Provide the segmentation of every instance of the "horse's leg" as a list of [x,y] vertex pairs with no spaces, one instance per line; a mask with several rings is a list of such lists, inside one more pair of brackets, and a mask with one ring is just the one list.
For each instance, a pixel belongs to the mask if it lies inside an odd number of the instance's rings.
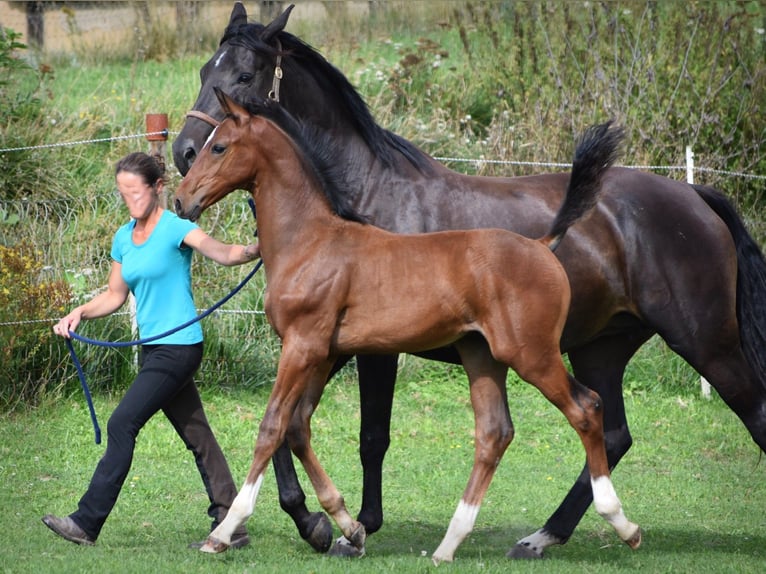
[[506,389],[507,366],[496,361],[492,356],[485,342],[477,338],[469,337],[456,343],[469,379],[471,400],[475,418],[475,444],[474,465],[467,485],[442,541],[432,556],[433,563],[451,562],[458,547],[472,530],[482,501],[502,457],[513,437],[513,428],[507,402]]
[[[359,381],[361,417],[360,430],[360,456],[363,472],[362,507],[356,519],[364,525],[367,535],[374,533],[381,527],[383,520],[382,497],[382,467],[384,458],[390,444],[390,423],[398,363],[396,355],[379,356],[373,355],[357,355],[357,366]],[[346,557],[360,557],[357,547],[345,538],[340,537],[330,551],[330,555]]]
[[379,530],[383,522],[382,495],[382,467],[384,458],[390,444],[390,427],[392,408],[398,363],[396,354],[389,356],[357,356],[357,363],[359,379],[361,418],[360,431],[360,457],[363,469],[363,488],[362,505],[357,519],[364,525],[368,535]]
[[310,512],[305,503],[306,498],[298,480],[291,451],[287,443],[283,442],[272,457],[272,461],[278,486],[280,506],[293,520],[301,537],[305,540],[318,552],[327,552],[332,545],[333,537],[333,531],[331,523],[324,512]]
[[[324,512],[310,512],[305,504],[306,496],[299,483],[289,446],[284,441],[277,450],[272,458],[273,465],[279,493],[279,500],[281,508],[290,515],[296,526],[301,537],[305,540],[318,552],[327,552],[332,545],[333,535],[332,525]],[[342,356],[334,364],[329,376],[331,379],[349,360],[351,356]]]
[[252,462],[244,484],[235,498],[225,518],[208,537],[200,551],[211,553],[224,552],[229,546],[233,532],[252,515],[265,470],[269,461],[285,438],[288,426],[296,406],[307,389],[316,388],[323,389],[332,364],[318,358],[321,354],[305,344],[291,344],[285,339],[279,363],[277,375],[256,440]]
[[[679,354],[713,386],[724,401],[744,423],[756,444],[766,453],[766,372],[758,372],[758,366],[750,363],[744,353],[735,320],[732,316],[728,322],[718,321],[715,329],[706,329],[704,335],[698,333],[696,338],[692,338],[691,333],[679,335],[677,330],[670,332],[664,331],[660,333],[673,350]],[[712,302],[704,307],[710,315],[713,306]]]
[[595,509],[615,530],[620,538],[632,548],[637,548],[641,541],[641,532],[638,526],[628,521],[623,512],[621,504],[612,485],[606,453],[603,425],[602,403],[598,394],[580,384],[568,373],[558,352],[550,352],[545,356],[550,357],[547,365],[542,365],[538,360],[529,365],[514,365],[520,377],[538,388],[548,400],[554,404],[566,417],[570,424],[577,432],[585,449]]
[[[609,467],[612,471],[633,444],[625,414],[622,390],[622,383],[625,367],[635,352],[649,337],[650,333],[635,329],[630,332],[607,338],[601,338],[583,347],[569,351],[568,355],[577,380],[598,393],[603,403],[605,445]],[[541,529],[517,542],[506,555],[511,558],[542,558],[544,550],[550,546],[566,543],[593,501],[593,494],[587,462],[576,481],[559,506]]]

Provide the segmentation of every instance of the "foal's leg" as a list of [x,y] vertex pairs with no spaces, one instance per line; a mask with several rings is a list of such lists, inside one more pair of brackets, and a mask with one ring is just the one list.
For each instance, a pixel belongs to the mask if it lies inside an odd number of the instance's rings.
[[[648,339],[651,333],[635,330],[630,332],[607,338],[602,337],[590,344],[576,349],[570,349],[568,355],[577,380],[598,393],[603,402],[605,445],[609,467],[612,471],[633,444],[625,414],[622,390],[622,383],[625,366],[638,348]],[[511,558],[542,558],[546,548],[567,542],[593,501],[593,493],[587,461],[578,478],[554,513],[550,516],[542,528],[520,540],[506,555]]]
[[451,562],[458,547],[472,530],[482,501],[502,457],[513,437],[513,429],[507,403],[506,388],[507,367],[493,359],[485,342],[474,338],[466,338],[457,344],[470,384],[470,395],[475,418],[475,447],[474,464],[468,483],[443,539],[431,558],[436,566],[441,562]]
[[308,389],[319,389],[319,395],[326,382],[332,363],[318,358],[322,355],[304,341],[291,345],[289,339],[285,337],[276,380],[260,425],[254,451],[253,460],[245,482],[232,504],[226,517],[210,535],[201,549],[203,552],[216,553],[226,550],[230,543],[233,532],[249,518],[252,514],[268,462],[285,438],[289,422],[300,399]]
[[547,355],[551,359],[546,367],[535,363],[530,371],[524,367],[517,369],[518,373],[523,379],[537,387],[549,401],[559,408],[580,437],[585,449],[588,468],[590,475],[595,509],[615,530],[620,538],[634,549],[640,545],[641,539],[640,528],[626,519],[611,481],[604,440],[601,399],[598,394],[586,388],[569,375],[558,352],[553,350]]

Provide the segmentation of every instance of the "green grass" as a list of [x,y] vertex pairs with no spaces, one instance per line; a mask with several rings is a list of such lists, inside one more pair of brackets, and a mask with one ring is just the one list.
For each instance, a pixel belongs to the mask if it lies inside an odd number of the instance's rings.
[[[408,358],[403,365],[395,403],[391,448],[384,467],[384,529],[369,538],[365,559],[343,562],[316,554],[299,537],[288,517],[279,509],[273,473],[269,470],[249,527],[254,542],[249,548],[212,557],[185,548],[189,542],[203,537],[207,529],[206,498],[192,458],[161,415],[150,421],[140,436],[134,464],[122,494],[95,548],[79,547],[54,537],[39,520],[44,513],[72,512],[104,447],[95,445],[85,403],[79,394],[33,411],[0,419],[0,512],[5,517],[0,536],[0,570],[11,572],[422,572],[433,569],[429,556],[439,543],[466,482],[472,462],[472,420],[465,380],[459,369]],[[459,548],[455,563],[438,568],[448,572],[718,572],[761,572],[766,554],[766,520],[763,513],[766,489],[759,452],[738,420],[717,397],[704,401],[693,383],[679,396],[661,392],[635,392],[626,401],[636,444],[612,477],[628,516],[644,528],[644,544],[638,551],[630,551],[591,509],[567,545],[550,550],[545,562],[512,564],[503,556],[516,540],[538,528],[560,500],[581,466],[583,449],[560,414],[529,386],[511,381],[509,395],[517,433],[488,492],[473,534]],[[314,447],[354,513],[360,504],[361,472],[357,455],[358,398],[355,384],[346,376],[330,385],[314,419]],[[226,392],[206,385],[204,395],[209,417],[239,482],[246,475],[256,430],[269,388]],[[97,395],[95,404],[103,428],[116,401]],[[302,474],[312,509],[318,506]]]

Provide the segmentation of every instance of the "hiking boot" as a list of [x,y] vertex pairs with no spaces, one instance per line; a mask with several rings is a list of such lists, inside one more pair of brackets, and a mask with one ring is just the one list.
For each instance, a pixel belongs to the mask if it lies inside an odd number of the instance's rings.
[[49,514],[42,518],[43,523],[54,532],[61,537],[71,542],[82,545],[94,545],[95,541],[68,516],[64,517],[59,517]]

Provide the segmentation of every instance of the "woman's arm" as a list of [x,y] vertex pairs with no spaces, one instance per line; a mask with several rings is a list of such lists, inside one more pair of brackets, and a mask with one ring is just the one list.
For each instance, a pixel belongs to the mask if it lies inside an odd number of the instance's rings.
[[207,257],[220,264],[227,266],[239,265],[253,260],[259,257],[260,253],[258,244],[244,245],[223,243],[211,237],[198,228],[189,232],[184,239],[184,243]]
[[113,260],[106,290],[96,296],[86,303],[75,308],[58,322],[53,328],[54,333],[70,339],[69,331],[75,331],[82,319],[91,319],[106,316],[118,310],[125,302],[129,293],[129,288],[122,277],[120,263]]

